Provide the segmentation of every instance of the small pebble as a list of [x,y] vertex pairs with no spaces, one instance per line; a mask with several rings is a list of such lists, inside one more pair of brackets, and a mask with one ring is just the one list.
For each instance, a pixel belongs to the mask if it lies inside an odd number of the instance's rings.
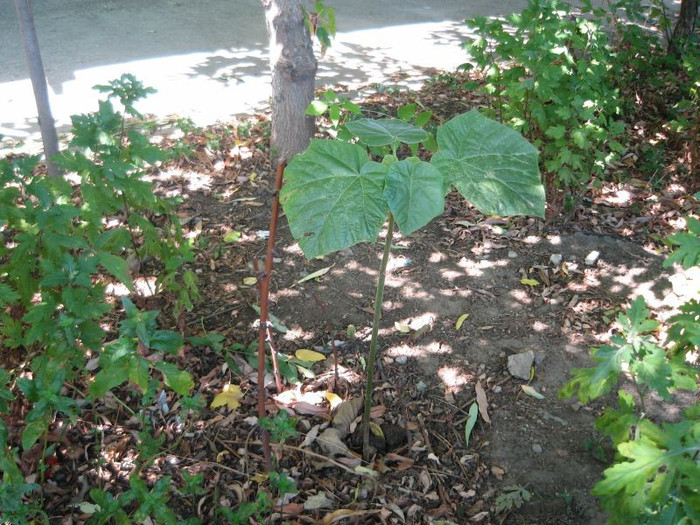
[[532,445],[532,451],[537,454],[539,454],[543,452],[543,450],[542,446],[536,443]]
[[407,362],[407,356],[403,355],[399,355],[401,356],[397,356],[394,361],[398,365],[405,365]]
[[518,256],[518,255],[514,250],[513,252],[512,250],[508,252],[508,258],[513,259],[517,258]]
[[502,392],[502,387],[497,385],[498,386],[493,387],[493,392],[497,394]]
[[427,384],[421,380],[416,385],[416,390],[419,392],[425,391],[427,387]]
[[599,252],[594,250],[589,253],[586,257],[584,261],[585,265],[588,266],[595,266],[600,256]]
[[561,264],[563,258],[562,254],[551,254],[549,260],[550,264],[554,265],[552,266],[557,266]]

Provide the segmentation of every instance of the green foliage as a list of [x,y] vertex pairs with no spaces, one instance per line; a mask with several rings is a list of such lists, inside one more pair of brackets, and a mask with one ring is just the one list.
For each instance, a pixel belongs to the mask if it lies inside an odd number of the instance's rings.
[[[633,396],[625,390],[618,391],[618,408],[606,408],[596,422],[596,428],[612,439],[617,451],[615,463],[604,472],[604,478],[596,484],[592,493],[600,497],[601,504],[610,514],[614,523],[694,523],[700,521],[700,465],[697,458],[700,454],[700,404],[696,403],[684,412],[684,418],[676,423],[659,425],[647,418],[644,401],[653,393],[666,400],[675,389],[697,390],[699,371],[685,362],[686,351],[698,351],[700,340],[700,307],[695,299],[681,308],[681,312],[669,320],[668,349],[662,348],[653,336],[660,324],[652,319],[643,299],[637,298],[626,313],[619,314],[617,322],[621,332],[612,338],[611,343],[591,351],[597,366],[592,368],[573,370],[573,378],[562,388],[560,395],[565,398],[577,394],[583,403],[608,393],[623,374],[628,376],[637,394],[640,410]],[[682,262],[688,267],[699,263],[695,253],[698,231],[692,228],[689,234],[676,234],[671,238],[679,248],[668,260]]]
[[331,38],[334,38],[336,33],[336,25],[335,12],[334,8],[328,6],[321,0],[315,0],[312,11],[306,13],[305,23],[312,37],[316,37],[321,45],[321,52],[323,57],[328,47],[331,45]]
[[[129,490],[121,494],[116,498],[109,493],[96,488],[90,491],[90,496],[98,508],[88,523],[98,525],[109,523],[123,524],[140,523],[150,519],[158,523],[168,525],[182,523],[169,505],[171,477],[161,477],[151,488],[135,474],[129,478]],[[189,519],[188,523],[195,523]]]
[[328,131],[333,134],[337,138],[348,141],[353,136],[345,129],[343,125],[354,118],[361,116],[361,108],[345,97],[339,96],[334,90],[328,89],[321,94],[321,98],[312,101],[306,110],[306,115],[317,117],[327,115],[332,127]]
[[677,262],[687,269],[693,266],[700,265],[700,221],[692,217],[687,217],[686,221],[688,228],[688,232],[681,232],[671,235],[668,239],[672,246],[676,246],[675,250],[665,261],[664,266],[669,266]]
[[544,194],[537,169],[537,151],[516,133],[473,111],[455,118],[437,131],[438,151],[429,164],[415,157],[399,161],[395,155],[398,143],[419,143],[428,136],[424,130],[399,120],[354,121],[346,126],[368,146],[391,146],[394,154],[387,154],[381,163],[371,159],[363,145],[316,139],[305,153],[294,158],[286,169],[286,182],[281,194],[281,202],[289,221],[291,230],[307,257],[314,257],[347,248],[359,242],[373,242],[390,210],[405,236],[424,225],[443,211],[441,200],[452,185],[483,212],[504,215],[526,213],[544,216]]
[[[3,348],[17,349],[30,360],[26,366],[11,370],[0,369],[0,414],[8,413],[11,401],[27,405],[20,443],[25,452],[40,441],[56,418],[77,419],[80,405],[67,394],[66,383],[91,379],[84,366],[87,358],[98,356],[101,368],[89,388],[91,396],[103,395],[108,389],[129,381],[146,395],[153,397],[161,384],[150,377],[156,370],[164,383],[183,396],[189,392],[192,384],[190,376],[171,363],[146,360],[140,352],[146,350],[174,354],[183,343],[178,333],[156,329],[157,312],[140,312],[129,299],[124,299],[126,317],[121,324],[118,338],[107,345],[103,317],[114,308],[106,296],[106,281],[115,280],[134,292],[132,261],[154,261],[157,291],[168,291],[176,296],[174,315],[191,306],[197,292],[195,275],[184,265],[194,259],[191,248],[183,236],[171,201],[156,196],[152,184],[146,180],[146,169],[168,158],[168,153],[153,145],[135,122],[127,122],[108,100],[100,102],[98,112],[73,117],[74,133],[70,148],[55,159],[70,178],[42,176],[37,169],[37,157],[22,157],[0,160],[0,227],[4,236],[0,249],[0,341]],[[4,514],[15,513],[12,522],[23,522],[19,512],[36,512],[21,498],[37,488],[15,474],[16,459],[5,423],[0,419],[0,462],[3,478],[0,507]],[[98,89],[119,100],[128,115],[141,118],[133,104],[150,91],[128,74]]]
[[[456,117],[437,130],[437,150],[429,163],[417,157],[417,145],[431,140],[424,129],[406,120],[426,124],[430,115],[414,115],[417,108],[401,109],[403,119],[357,120],[345,124],[346,129],[358,138],[359,144],[332,140],[314,140],[305,152],[295,157],[286,168],[286,183],[279,197],[293,234],[307,257],[311,258],[347,248],[357,243],[375,241],[388,215],[388,226],[374,304],[375,313],[368,360],[363,421],[363,454],[365,461],[370,461],[369,426],[373,378],[384,285],[395,220],[405,237],[443,212],[445,195],[453,186],[482,212],[501,215],[530,214],[544,217],[544,193],[537,166],[537,150],[514,131],[483,116],[476,110]],[[412,156],[399,160],[398,153],[402,144],[410,146]],[[369,153],[382,156],[381,163],[372,159]]]
[[490,114],[518,130],[542,152],[542,165],[558,184],[574,188],[588,183],[592,176],[602,176],[605,167],[623,147],[616,140],[625,128],[621,122],[617,91],[611,79],[611,58],[613,51],[608,44],[608,35],[599,20],[573,16],[569,5],[558,0],[529,0],[528,6],[522,13],[510,15],[504,20],[477,18],[466,21],[479,37],[463,45],[484,75],[483,91],[492,98],[493,106]]
[[259,425],[264,429],[268,431],[272,440],[279,443],[284,443],[289,439],[297,436],[298,434],[296,429],[297,421],[295,418],[290,417],[288,413],[284,410],[280,410],[273,418],[267,417],[259,419]]
[[520,507],[531,499],[531,493],[524,487],[518,485],[504,486],[504,492],[496,498],[496,512],[498,514],[515,509]]

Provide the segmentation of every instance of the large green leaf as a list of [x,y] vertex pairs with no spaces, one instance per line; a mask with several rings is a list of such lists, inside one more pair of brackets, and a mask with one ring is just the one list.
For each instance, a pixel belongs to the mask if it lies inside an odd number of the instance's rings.
[[286,182],[279,198],[290,225],[291,232],[308,258],[311,258],[344,249],[360,242],[375,241],[388,212],[388,207],[383,192],[388,167],[370,160],[364,148],[357,145],[336,141],[314,140],[306,152],[292,159],[285,171]]
[[439,149],[430,162],[445,175],[447,187],[454,185],[461,194],[482,212],[501,216],[526,215],[544,216],[545,194],[539,175],[536,149],[519,134],[510,128],[484,117],[475,109],[449,121],[438,130],[437,139]]
[[441,172],[431,164],[421,161],[417,158],[412,157],[396,163],[392,165],[386,179],[384,194],[402,234],[407,235],[426,225],[429,221],[443,212],[444,208],[444,178]]
[[418,127],[397,119],[380,119],[376,120],[368,119],[362,119],[349,122],[345,125],[351,133],[360,138],[360,140],[369,146],[380,146],[391,145],[397,142],[402,142],[408,144],[418,144],[428,139],[428,135],[426,131]]

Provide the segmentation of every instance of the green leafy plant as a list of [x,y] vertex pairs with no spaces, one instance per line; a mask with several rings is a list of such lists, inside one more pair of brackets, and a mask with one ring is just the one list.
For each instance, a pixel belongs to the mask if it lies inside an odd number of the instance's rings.
[[[0,417],[0,458],[3,474],[2,494],[18,496],[13,505],[1,504],[6,514],[23,502],[21,496],[37,488],[12,473],[18,443],[25,452],[34,446],[41,448],[38,485],[44,482],[45,459],[52,452],[47,437],[50,426],[58,419],[76,420],[81,409],[64,385],[91,379],[85,368],[86,359],[98,356],[102,368],[91,388],[93,396],[103,394],[110,387],[129,380],[153,397],[160,383],[151,378],[151,372],[157,370],[166,383],[183,395],[189,390],[188,375],[169,362],[149,363],[137,351],[147,349],[172,353],[182,342],[174,332],[155,329],[157,312],[140,312],[128,298],[124,302],[127,317],[122,324],[118,340],[103,344],[108,335],[102,324],[104,316],[114,308],[106,296],[107,283],[113,279],[134,293],[132,277],[147,260],[152,266],[148,272],[157,277],[157,289],[175,294],[175,315],[189,307],[197,292],[195,274],[184,266],[193,259],[192,251],[181,231],[173,209],[174,202],[155,196],[152,184],[145,179],[147,168],[166,159],[169,154],[151,143],[138,127],[140,115],[133,105],[150,90],[128,75],[98,89],[118,98],[133,122],[114,110],[109,100],[100,102],[99,112],[73,117],[74,133],[70,148],[55,160],[70,177],[47,177],[41,174],[35,156],[0,160],[0,226],[4,241],[0,246],[0,339],[2,351],[12,349],[27,361],[13,370],[0,369],[0,414],[7,414],[11,403],[27,405],[19,443],[12,441],[5,420]],[[35,512],[38,506],[30,505],[27,512]]]
[[510,511],[522,507],[525,503],[530,501],[532,495],[526,488],[519,485],[504,486],[504,492],[496,498],[496,513],[500,514],[506,511]]
[[[624,375],[633,387],[636,397],[623,388],[618,391],[618,408],[606,408],[596,422],[596,428],[609,437],[617,451],[615,463],[604,472],[604,478],[595,485],[592,493],[600,497],[602,507],[608,511],[615,523],[692,523],[700,520],[700,488],[697,482],[700,477],[700,404],[696,403],[685,410],[683,418],[679,422],[658,424],[647,416],[646,401],[652,393],[668,400],[671,392],[678,389],[696,390],[699,375],[697,367],[690,366],[684,358],[688,351],[697,352],[700,345],[700,305],[694,299],[681,308],[681,312],[669,320],[667,348],[661,346],[654,335],[660,324],[652,318],[642,297],[633,301],[627,312],[618,315],[617,322],[620,332],[613,337],[610,344],[591,350],[596,365],[591,368],[572,370],[573,376],[560,392],[560,396],[569,397],[576,394],[583,403],[609,393]],[[674,234],[670,241],[679,247],[667,260],[667,264],[680,261],[686,268],[700,264],[697,224],[689,220],[690,232]]]
[[340,140],[351,140],[352,136],[343,125],[346,122],[361,116],[361,111],[360,107],[345,97],[338,95],[334,90],[330,89],[323,92],[320,98],[311,102],[306,111],[306,115],[317,117],[326,115],[332,126],[327,131]]
[[522,13],[510,15],[504,20],[477,18],[468,20],[467,24],[479,36],[463,45],[484,75],[483,91],[491,97],[493,107],[488,114],[508,124],[528,138],[542,153],[542,165],[551,183],[575,189],[604,174],[605,167],[623,148],[617,139],[625,128],[620,119],[618,93],[611,80],[611,50],[605,28],[598,20],[572,16],[570,5],[556,0],[529,0],[528,6]]
[[[475,110],[454,118],[437,130],[437,151],[428,163],[414,156],[399,160],[397,152],[401,144],[420,144],[429,138],[425,130],[398,119],[358,120],[346,123],[347,128],[361,143],[349,143],[336,140],[314,140],[305,153],[293,158],[286,170],[286,182],[280,197],[292,233],[307,257],[312,258],[347,248],[359,242],[374,242],[388,217],[388,225],[374,305],[375,314],[368,361],[364,419],[364,457],[369,457],[369,420],[379,324],[383,299],[384,283],[395,222],[404,237],[424,226],[443,211],[445,194],[453,187],[481,211],[502,216],[528,214],[542,217],[544,213],[544,191],[539,178],[536,149],[514,131],[483,116]],[[370,148],[388,148],[380,162],[373,160],[368,153]]]
[[328,47],[331,45],[331,38],[334,38],[336,33],[336,21],[334,8],[328,6],[321,0],[315,0],[312,11],[306,13],[305,23],[312,37],[316,37],[321,45],[321,52],[323,57]]

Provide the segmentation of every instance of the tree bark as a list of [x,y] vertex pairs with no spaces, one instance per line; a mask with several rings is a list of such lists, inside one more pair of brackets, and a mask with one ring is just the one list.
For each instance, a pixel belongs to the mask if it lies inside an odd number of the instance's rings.
[[270,44],[270,61],[272,77],[271,159],[273,167],[282,162],[287,162],[295,155],[302,152],[307,148],[315,130],[315,119],[305,114],[306,109],[313,99],[317,66],[317,61],[314,55],[310,33],[305,23],[305,15],[300,0],[261,0],[265,9],[266,21]]
[[695,30],[698,12],[698,0],[682,0],[679,17],[672,34],[669,47],[671,51],[677,51],[678,45],[682,44],[682,40],[692,35]]
[[15,4],[19,26],[25,50],[26,59],[33,88],[38,113],[38,117],[48,172],[49,176],[56,176],[60,174],[58,167],[52,159],[59,153],[57,133],[49,102],[47,83],[33,18],[31,0],[15,0]]

